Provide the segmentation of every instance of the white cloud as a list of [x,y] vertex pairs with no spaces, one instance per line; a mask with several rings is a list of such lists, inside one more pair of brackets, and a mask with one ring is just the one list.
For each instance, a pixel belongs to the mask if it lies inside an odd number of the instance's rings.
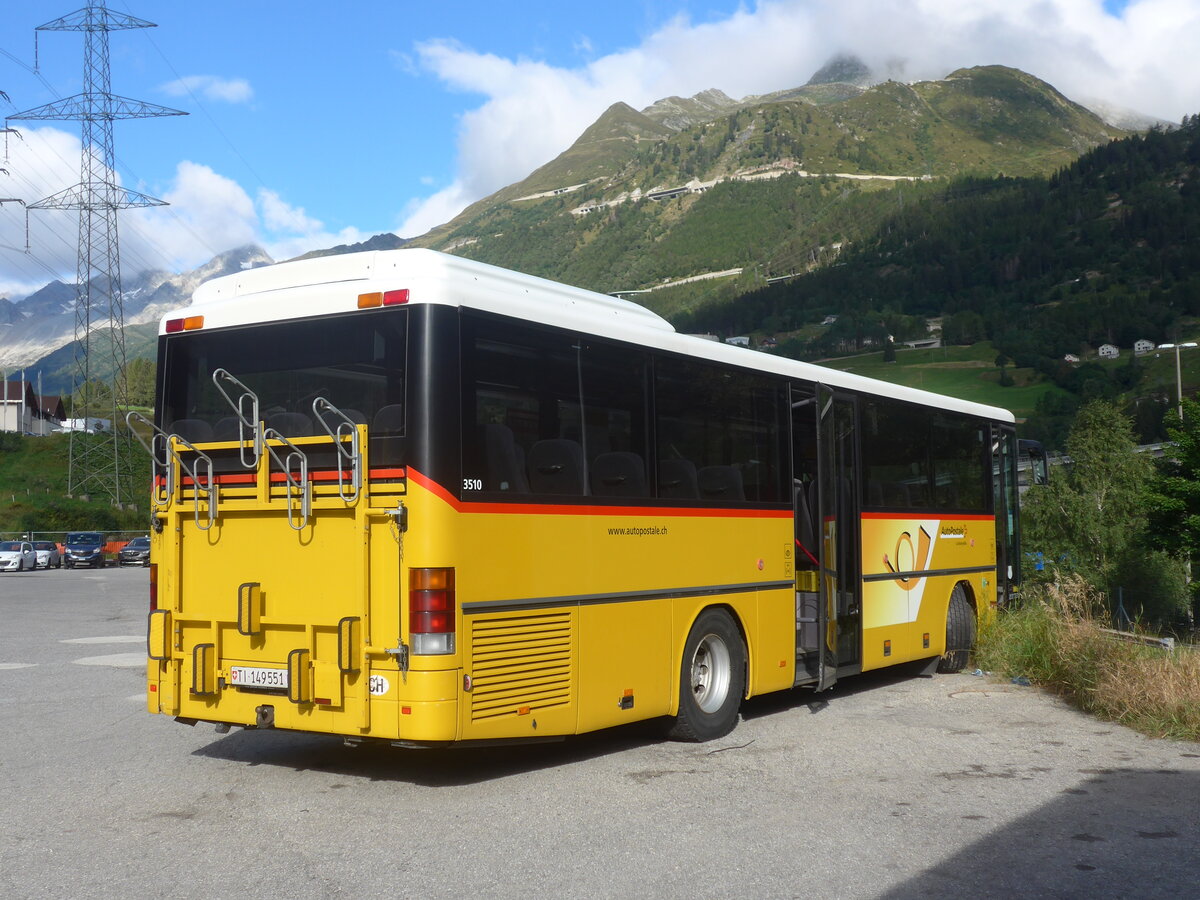
[[[287,259],[315,249],[364,240],[370,236],[352,227],[332,232],[301,208],[287,203],[278,192],[262,187],[255,200],[236,182],[197,162],[179,162],[172,183],[160,194],[167,206],[122,210],[118,219],[122,272],[127,276],[146,270],[178,271],[195,267],[232,248],[250,243],[262,245],[274,259]],[[26,210],[19,204],[0,204],[0,297],[24,297],[54,279],[75,282],[78,217],[76,210],[38,210],[29,212],[29,252],[25,251]],[[0,172],[0,198],[20,198],[32,203],[78,182],[79,138],[51,128],[22,131],[23,140],[11,139],[8,161]]]
[[411,237],[449,219],[469,203],[522,178],[563,150],[612,103],[623,100],[638,109],[670,94],[687,96],[714,86],[737,98],[799,85],[837,51],[855,52],[876,70],[896,72],[897,59],[903,62],[903,78],[940,78],[956,68],[992,64],[1013,65],[1047,81],[1071,98],[1094,97],[1173,121],[1200,109],[1200,0],[1131,0],[1119,14],[1108,14],[1100,0],[767,0],[718,20],[696,25],[682,15],[666,23],[637,46],[572,68],[481,53],[449,40],[426,41],[415,48],[419,65],[452,90],[482,95],[483,102],[462,116],[459,127],[457,172],[453,185],[409,206],[399,233]]
[[273,232],[286,231],[309,233],[322,229],[322,223],[307,216],[304,209],[286,204],[277,192],[264,188],[259,191],[258,202],[266,227]]
[[161,86],[161,90],[170,96],[177,97],[194,96],[199,95],[205,99],[230,103],[249,103],[253,98],[253,89],[247,80],[238,78],[229,79],[211,75],[186,76]]
[[[6,202],[0,205],[0,296],[22,297],[55,279],[73,282],[75,278],[78,232],[78,214],[69,210],[27,210],[22,203]],[[79,179],[80,141],[78,137],[52,127],[23,129],[7,136],[7,157],[0,167],[0,197],[33,205],[77,183]]]

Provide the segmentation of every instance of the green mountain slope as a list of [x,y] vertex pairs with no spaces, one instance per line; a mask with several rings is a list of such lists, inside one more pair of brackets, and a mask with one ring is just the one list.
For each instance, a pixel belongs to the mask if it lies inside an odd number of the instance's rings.
[[911,85],[887,82],[865,90],[847,83],[819,84],[735,103],[716,91],[686,101],[673,97],[639,113],[620,103],[609,109],[568,151],[524,180],[474,205],[448,224],[412,242],[604,291],[646,289],[670,280],[731,268],[757,266],[762,277],[806,270],[834,259],[841,245],[869,236],[896,202],[906,202],[944,180],[968,173],[1022,175],[1047,174],[1071,162],[1080,152],[1123,134],[1034,77],[1002,66],[957,71],[944,80]]
[[[768,331],[793,335],[780,346],[787,354],[811,358],[881,347],[889,333],[900,340],[924,335],[926,319],[938,316],[946,342],[964,344],[990,339],[998,354],[1067,391],[1075,400],[1126,395],[1145,441],[1162,437],[1161,415],[1175,395],[1173,364],[1132,355],[1134,341],[1171,342],[1196,338],[1200,316],[1200,119],[1197,115],[1172,132],[1155,130],[1098,147],[1050,177],[1015,179],[962,179],[911,197],[902,207],[896,204],[872,234],[841,254],[837,266],[699,306],[673,317],[678,328],[727,334]],[[1123,350],[1117,362],[1096,361],[1094,350],[1107,342]],[[1056,415],[1070,410],[1043,404],[1041,414]],[[1080,365],[1066,361],[1067,354],[1080,357]]]

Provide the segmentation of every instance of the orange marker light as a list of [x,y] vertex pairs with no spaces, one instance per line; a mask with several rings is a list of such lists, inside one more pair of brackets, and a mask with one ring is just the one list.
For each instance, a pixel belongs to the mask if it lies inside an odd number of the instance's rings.
[[357,302],[358,309],[365,309],[383,306],[384,296],[382,292],[372,292],[358,295]]

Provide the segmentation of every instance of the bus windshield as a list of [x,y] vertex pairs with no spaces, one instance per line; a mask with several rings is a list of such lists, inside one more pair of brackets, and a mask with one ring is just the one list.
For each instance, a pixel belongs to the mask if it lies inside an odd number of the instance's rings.
[[317,397],[323,397],[357,423],[367,423],[382,442],[372,447],[397,462],[397,441],[405,432],[406,310],[386,310],[375,313],[268,323],[235,328],[170,335],[164,339],[162,384],[161,427],[191,441],[238,440],[238,425],[234,410],[212,380],[214,370],[225,368],[257,395],[265,425],[290,438],[324,433],[313,417],[312,403]]

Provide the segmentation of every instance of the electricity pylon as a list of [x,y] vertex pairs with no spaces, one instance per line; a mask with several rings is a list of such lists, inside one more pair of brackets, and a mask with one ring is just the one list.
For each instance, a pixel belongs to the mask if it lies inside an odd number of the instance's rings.
[[[77,120],[81,122],[81,182],[27,206],[31,209],[79,209],[75,322],[75,390],[80,403],[72,410],[72,417],[83,420],[85,429],[94,418],[109,418],[111,430],[95,435],[71,430],[68,494],[107,494],[117,506],[134,497],[129,460],[130,436],[117,416],[126,403],[123,373],[125,367],[124,320],[116,210],[166,204],[162,201],[121,186],[116,182],[113,120],[187,114],[180,111],[111,94],[108,32],[156,26],[152,23],[109,10],[96,0],[89,0],[87,7],[40,26],[35,30],[84,32],[84,93],[9,116],[9,120]],[[92,352],[107,331],[111,373],[107,391],[98,391]]]

